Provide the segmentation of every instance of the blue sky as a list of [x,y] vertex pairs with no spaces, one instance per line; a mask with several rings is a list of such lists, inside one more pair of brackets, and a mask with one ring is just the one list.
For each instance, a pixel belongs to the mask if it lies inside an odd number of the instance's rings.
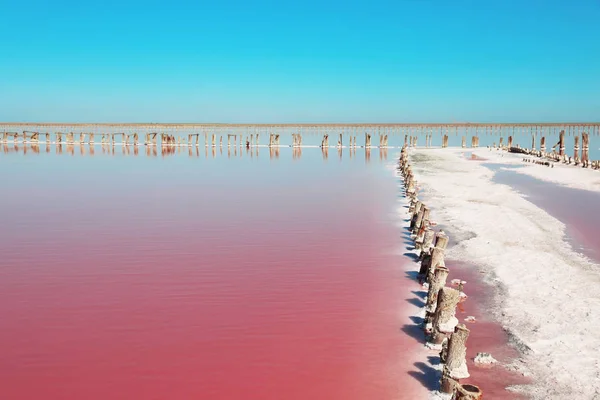
[[0,112],[0,121],[138,122],[442,122],[599,121],[600,113],[600,0],[450,1],[417,0],[399,1],[305,1],[287,4],[277,1],[109,1],[99,2],[72,1],[0,0]]

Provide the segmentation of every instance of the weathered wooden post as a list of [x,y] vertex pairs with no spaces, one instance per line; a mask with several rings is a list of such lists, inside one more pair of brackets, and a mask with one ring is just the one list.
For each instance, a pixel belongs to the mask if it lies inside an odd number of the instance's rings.
[[499,148],[502,149],[503,147],[503,137],[501,136],[499,140]]
[[339,148],[343,147],[343,137],[341,133],[339,134],[338,147]]
[[421,228],[423,226],[424,226],[426,222],[428,224],[430,212],[430,210],[428,207],[424,206],[421,210],[417,216],[414,227],[413,228],[413,233],[417,233]]
[[460,292],[455,289],[447,287],[443,287],[438,293],[437,305],[433,317],[433,327],[432,342],[437,345],[441,345],[447,335],[453,332],[459,320],[455,317],[456,307],[460,299]]
[[457,383],[455,386],[455,391],[451,400],[480,400],[483,398],[483,394],[481,390],[478,386],[467,384],[462,385]]
[[95,135],[94,133],[90,133],[88,144],[93,146],[94,145],[94,141]]
[[588,167],[589,165],[589,134],[584,132],[583,134],[582,132],[582,157],[581,159],[583,167]]
[[447,354],[445,354],[445,365],[443,370],[441,386],[441,391],[445,393],[452,393],[458,389],[460,379],[464,379],[470,377],[466,362],[466,342],[470,332],[464,324],[457,324],[451,336],[447,345]]
[[223,136],[221,135],[219,139],[219,147],[222,148],[223,146]]
[[50,135],[51,134],[47,133],[46,132],[45,137],[46,144],[50,144]]
[[563,130],[561,130],[559,134],[559,156],[561,156],[561,159],[565,154],[565,146],[564,141],[565,131]]
[[579,136],[575,136],[574,141],[574,154],[573,158],[575,165],[578,165],[579,163]]
[[509,136],[508,139],[508,148],[510,149],[512,147],[513,143],[513,136]]
[[463,149],[464,148],[466,147],[466,137],[464,136],[462,136],[462,141],[461,145]]
[[431,324],[436,309],[439,291],[446,285],[446,281],[449,273],[449,269],[444,266],[438,266],[435,270],[433,277],[429,283],[428,293],[425,307],[426,313],[426,322]]
[[444,258],[445,250],[449,240],[449,238],[442,230],[435,235],[435,240],[434,247],[430,255],[425,255],[421,263],[421,266],[419,271],[419,275],[423,277],[428,281],[431,281],[433,273],[437,267],[444,266]]
[[546,152],[545,137],[546,136],[542,136],[541,138],[540,145],[540,150],[542,154],[542,156],[544,156]]
[[432,250],[433,245],[433,241],[435,233],[432,229],[428,228],[426,228],[424,233],[423,244],[421,248],[421,252],[419,258],[422,260],[426,255],[430,255]]
[[531,151],[535,151],[536,148],[535,143],[535,137],[536,136],[532,135],[532,142]]
[[216,147],[216,134],[213,133],[211,137],[211,143],[212,147]]
[[365,133],[365,148],[370,148],[371,146],[371,135],[367,133]]
[[324,148],[328,148],[329,146],[328,138],[328,134],[324,134],[321,144],[321,147]]

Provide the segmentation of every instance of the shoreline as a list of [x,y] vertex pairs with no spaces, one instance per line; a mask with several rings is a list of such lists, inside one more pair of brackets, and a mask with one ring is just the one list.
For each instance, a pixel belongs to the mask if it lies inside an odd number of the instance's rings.
[[[593,397],[600,390],[594,380],[598,369],[590,352],[597,345],[592,325],[599,298],[582,299],[577,297],[581,289],[593,294],[593,282],[598,282],[598,275],[590,270],[590,261],[575,252],[565,241],[565,225],[508,186],[493,181],[494,172],[479,164],[491,161],[481,150],[471,149],[411,149],[410,156],[415,176],[428,203],[432,205],[432,219],[450,228],[450,236],[457,244],[448,248],[448,265],[453,276],[461,272],[454,262],[477,265],[485,273],[481,275],[482,281],[491,287],[500,285],[503,289],[500,293],[489,294],[493,302],[491,307],[482,308],[508,332],[513,347],[520,348],[521,354],[508,366],[519,374],[532,376],[532,384],[518,384],[518,391],[533,398],[551,398],[576,394]],[[461,157],[466,152],[472,152],[478,156],[474,161]],[[476,289],[476,285],[466,283],[465,292]],[[470,338],[466,348],[477,346]],[[485,394],[487,388],[479,382],[473,382],[481,386]],[[473,326],[473,339],[477,329]],[[471,351],[488,351],[482,348]]]

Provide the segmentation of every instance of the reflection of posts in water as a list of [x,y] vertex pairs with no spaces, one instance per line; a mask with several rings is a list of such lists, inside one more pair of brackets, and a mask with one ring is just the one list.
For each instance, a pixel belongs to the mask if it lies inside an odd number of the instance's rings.
[[80,155],[85,155],[85,148],[84,144],[80,144],[79,146],[80,150]]
[[365,151],[365,161],[366,163],[370,162],[371,151],[370,148],[366,148]]
[[40,153],[39,144],[35,143],[31,145],[31,148],[34,153],[38,154]]
[[328,158],[328,147],[322,147],[322,152],[323,160],[327,160]]
[[387,148],[383,147],[385,148],[380,149],[379,153],[380,157],[380,160],[383,161],[387,160]]
[[227,153],[228,158],[231,158],[231,148],[229,147],[228,146]]
[[134,156],[138,156],[139,152],[139,148],[138,146],[134,146],[133,149]]
[[279,148],[277,147],[272,147],[269,149],[270,155],[270,159],[278,159],[279,157]]
[[293,159],[300,159],[302,155],[302,148],[300,147],[295,147],[297,148],[293,148]]
[[221,134],[219,141],[219,145],[222,151],[223,143],[223,137]]
[[46,142],[46,146],[45,147],[46,153],[49,153],[50,151],[50,143],[48,142]]
[[70,154],[72,155],[70,156],[74,156],[75,152],[74,148],[74,144],[72,142],[71,144],[67,144],[67,146],[66,151]]
[[342,160],[342,156],[343,152],[342,153],[342,148],[341,146],[337,148],[338,156],[340,161]]
[[215,158],[216,156],[216,148],[214,147],[212,147],[212,157]]
[[95,147],[92,145],[90,145],[89,148],[89,153],[92,157],[95,153]]
[[56,154],[62,154],[62,144],[60,143],[59,142],[56,146]]

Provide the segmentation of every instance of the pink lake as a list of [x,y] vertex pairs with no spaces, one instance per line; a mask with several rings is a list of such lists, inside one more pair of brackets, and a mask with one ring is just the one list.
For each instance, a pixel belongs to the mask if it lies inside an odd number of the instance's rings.
[[106,151],[75,148],[27,150],[11,147],[1,154],[2,192],[0,199],[0,374],[4,399],[194,399],[404,399],[425,396],[423,384],[410,373],[420,356],[414,339],[402,332],[403,319],[408,319],[406,298],[411,289],[403,266],[408,262],[402,254],[402,234],[397,215],[398,181],[385,166],[393,160],[375,150],[367,157],[364,151],[322,154],[320,149],[306,149],[300,154],[286,148],[275,154],[268,152],[184,150],[155,154],[147,149]]

